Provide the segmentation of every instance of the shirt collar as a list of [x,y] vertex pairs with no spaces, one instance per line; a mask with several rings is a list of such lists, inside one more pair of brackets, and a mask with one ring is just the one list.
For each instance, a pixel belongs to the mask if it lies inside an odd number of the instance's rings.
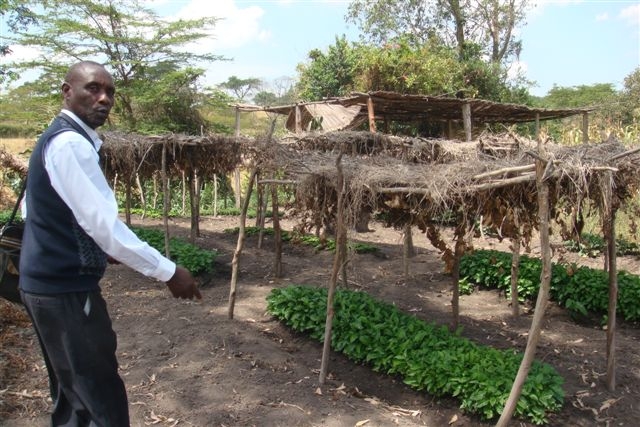
[[97,151],[100,150],[101,146],[103,142],[100,138],[97,132],[89,127],[76,115],[72,112],[66,109],[62,109],[61,112],[67,115],[75,121],[87,134],[91,139]]

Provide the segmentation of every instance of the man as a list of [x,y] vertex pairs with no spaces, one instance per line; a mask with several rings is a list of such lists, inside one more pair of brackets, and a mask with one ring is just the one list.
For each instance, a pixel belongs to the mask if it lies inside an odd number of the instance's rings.
[[98,151],[102,143],[94,129],[104,124],[114,103],[115,86],[112,77],[101,64],[84,60],[70,68],[62,85],[63,109],[39,139],[30,158],[25,199],[26,216],[20,263],[20,283],[21,297],[32,320],[40,342],[48,372],[53,408],[51,419],[53,426],[97,426],[112,427],[129,426],[128,404],[125,387],[119,375],[116,354],[117,341],[99,284],[108,262],[122,263],[146,275],[166,283],[175,298],[202,298],[192,275],[137,238],[119,218],[116,200],[98,164]]

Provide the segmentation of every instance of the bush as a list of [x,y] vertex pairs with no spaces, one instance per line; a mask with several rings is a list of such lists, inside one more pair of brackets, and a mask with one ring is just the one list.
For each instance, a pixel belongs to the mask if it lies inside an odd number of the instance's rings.
[[[213,263],[217,254],[215,251],[206,250],[202,249],[176,237],[171,237],[169,243],[170,259],[190,271],[193,275],[197,275],[212,271],[213,267]],[[132,227],[131,229],[137,236],[162,253],[165,251],[165,233],[156,229]]]

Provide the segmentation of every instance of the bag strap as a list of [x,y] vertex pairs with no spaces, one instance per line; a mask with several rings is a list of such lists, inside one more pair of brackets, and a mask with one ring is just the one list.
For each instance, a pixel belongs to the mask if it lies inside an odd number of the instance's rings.
[[24,195],[26,188],[26,177],[25,177],[22,184],[19,196],[18,197],[16,203],[13,208],[12,212],[7,222],[2,228],[3,232],[5,230],[4,229],[12,224],[14,220],[21,202],[24,196]]

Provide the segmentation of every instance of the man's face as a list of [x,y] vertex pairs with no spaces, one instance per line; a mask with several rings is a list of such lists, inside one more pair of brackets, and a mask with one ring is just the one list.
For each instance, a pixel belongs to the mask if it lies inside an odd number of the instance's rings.
[[63,84],[62,88],[64,99],[64,106],[79,117],[90,127],[94,129],[104,124],[114,103],[114,99],[115,89],[112,77],[103,67],[89,64],[81,67],[73,73],[71,77]]

